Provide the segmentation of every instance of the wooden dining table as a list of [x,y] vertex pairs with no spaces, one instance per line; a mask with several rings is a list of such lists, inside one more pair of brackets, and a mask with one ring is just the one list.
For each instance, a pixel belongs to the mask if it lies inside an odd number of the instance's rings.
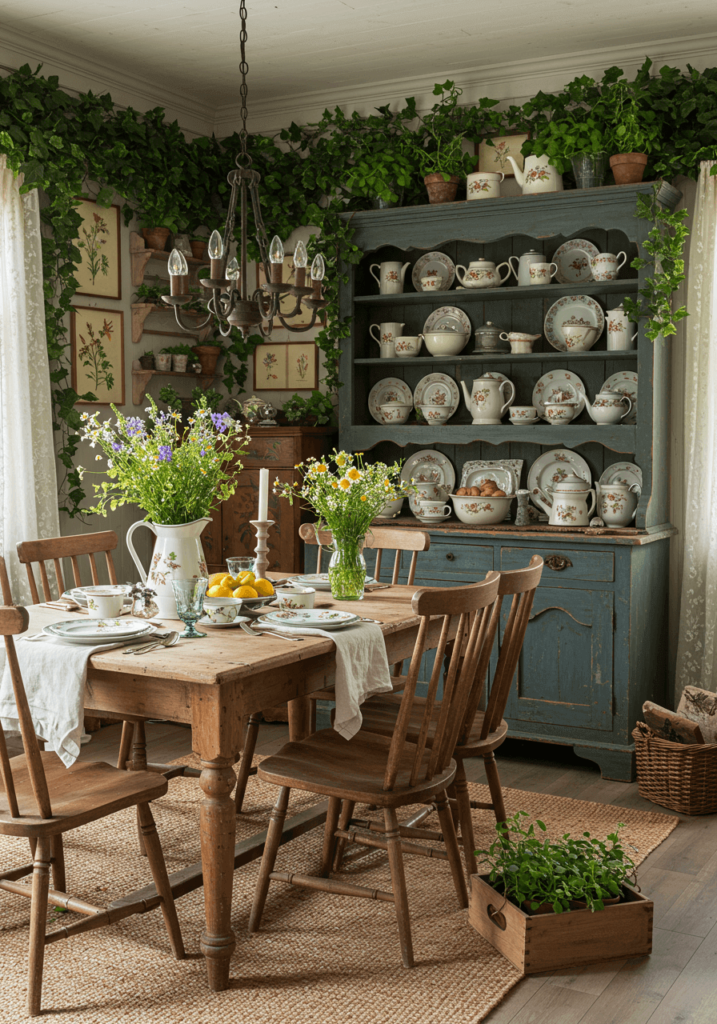
[[[334,682],[336,646],[330,638],[307,637],[300,643],[260,635],[252,638],[239,629],[209,629],[206,639],[182,640],[175,646],[142,655],[126,654],[120,647],[90,656],[84,710],[100,717],[152,718],[191,725],[193,750],[202,763],[199,781],[203,795],[200,806],[201,861],[169,876],[175,899],[203,885],[205,904],[205,928],[199,945],[206,959],[209,985],[214,992],[227,989],[235,937],[230,924],[234,870],[262,855],[266,832],[236,844],[235,806],[231,794],[237,780],[232,765],[237,762],[242,744],[242,717],[288,701],[290,739],[299,741],[310,733],[310,694]],[[412,656],[420,619],[411,611],[411,598],[418,588],[394,585],[366,594],[362,603],[334,601],[329,594],[316,593],[316,607],[349,610],[380,622],[390,665]],[[282,841],[286,842],[323,823],[327,808],[323,802],[286,821]],[[31,632],[67,616],[39,605],[29,608]],[[123,898],[122,905],[157,896],[152,885]],[[436,617],[426,647],[437,647],[442,620]],[[164,622],[165,627],[183,628],[181,623]]]

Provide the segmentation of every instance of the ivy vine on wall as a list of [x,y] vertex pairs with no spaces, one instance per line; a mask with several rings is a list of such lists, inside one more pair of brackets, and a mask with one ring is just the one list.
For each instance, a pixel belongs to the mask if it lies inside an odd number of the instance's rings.
[[[310,242],[310,256],[321,250],[329,269],[326,280],[327,316],[316,342],[325,355],[324,389],[333,394],[341,385],[337,374],[340,345],[349,333],[349,320],[339,316],[338,291],[342,273],[362,255],[351,241],[352,229],[341,212],[401,201],[407,204],[426,202],[421,179],[427,166],[442,170],[442,154],[449,153],[469,171],[471,156],[459,157],[453,143],[457,137],[474,141],[499,130],[532,132],[526,147],[543,152],[560,138],[564,156],[579,134],[617,140],[612,94],[630,114],[630,138],[645,138],[650,157],[646,176],[697,175],[700,160],[717,156],[717,69],[680,71],[666,66],[653,74],[648,60],[631,83],[619,68],[607,69],[601,83],[581,75],[557,94],[540,93],[522,105],[497,112],[497,101],[485,96],[475,105],[459,105],[460,90],[450,81],[435,86],[433,109],[420,114],[412,98],[401,108],[379,107],[369,116],[327,109],[320,121],[306,126],[290,125],[276,139],[257,135],[249,140],[254,166],[262,175],[261,197],[265,222],[283,239],[300,226],[315,225],[321,233]],[[60,89],[57,77],[46,77],[26,66],[0,79],[0,148],[13,172],[24,174],[23,191],[39,187],[45,195],[43,253],[48,350],[58,455],[67,473],[61,487],[61,508],[73,516],[79,513],[85,496],[74,462],[79,439],[78,398],[92,400],[92,393],[78,395],[71,386],[66,320],[77,286],[74,273],[82,255],[74,244],[80,223],[75,200],[98,182],[97,203],[108,206],[115,192],[123,198],[126,224],[138,213],[143,227],[165,226],[174,231],[210,230],[223,226],[229,189],[226,177],[239,146],[238,136],[186,139],[177,122],[167,122],[161,107],[142,113],[116,109],[109,94],[71,96]],[[214,339],[225,348],[224,383],[230,393],[245,386],[248,357],[262,340],[258,335],[244,340],[236,330],[226,339]],[[677,222],[658,222],[654,257],[669,255],[673,273],[678,276],[684,235]],[[663,317],[670,296],[643,295],[647,309],[656,306]],[[300,398],[290,409],[293,418],[300,414]],[[308,400],[318,407],[324,400],[317,394]],[[255,260],[259,253],[254,243],[249,256]]]

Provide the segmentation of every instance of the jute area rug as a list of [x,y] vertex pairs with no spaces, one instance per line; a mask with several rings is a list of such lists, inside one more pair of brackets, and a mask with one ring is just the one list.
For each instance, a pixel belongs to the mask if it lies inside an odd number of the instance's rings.
[[[416,963],[412,971],[402,968],[393,905],[334,896],[272,883],[260,934],[248,937],[247,922],[259,860],[235,872],[232,924],[237,937],[230,990],[211,994],[198,944],[204,921],[202,889],[179,899],[177,906],[189,959],[173,960],[159,910],[46,947],[43,1010],[53,1021],[77,1024],[290,1024],[478,1024],[520,979],[521,974],[474,931],[457,902],[446,862],[405,857]],[[151,881],[146,860],[138,855],[134,810],[72,832],[65,842],[69,892],[95,903],[107,903]],[[639,861],[664,840],[678,823],[675,817],[508,789],[505,800],[509,813],[522,809],[543,820],[553,836],[587,831],[604,838],[620,820],[626,823],[625,838],[639,849]],[[25,1017],[29,900],[0,892],[0,1023],[13,1024]],[[201,792],[197,780],[175,779],[165,797],[153,806],[170,873],[200,859],[198,813]],[[250,778],[244,812],[238,819],[238,840],[265,829],[277,789]],[[316,871],[322,831],[316,830],[281,848],[276,868]],[[349,869],[352,882],[391,889],[385,853],[374,851]],[[0,862],[5,868],[27,862],[26,842],[0,837]],[[492,812],[475,811],[478,846],[488,846],[494,834]],[[316,801],[313,796],[293,791],[289,814]],[[76,917],[51,911],[49,929]],[[487,787],[470,785],[472,799],[488,800]]]

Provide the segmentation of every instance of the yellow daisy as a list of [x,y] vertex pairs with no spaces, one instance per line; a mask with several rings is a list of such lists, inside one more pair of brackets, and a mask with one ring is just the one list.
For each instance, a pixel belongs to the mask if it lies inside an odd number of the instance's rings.
[[336,460],[336,464],[340,467],[345,467],[347,460],[346,454],[342,452],[338,456]]
[[360,480],[362,475],[360,471],[356,467],[352,467],[348,471],[346,475],[351,481],[356,481]]
[[351,480],[345,477],[338,482],[338,486],[346,492],[352,485]]
[[322,474],[327,472],[328,467],[324,463],[320,463],[315,467],[315,471]]
[[331,481],[331,485],[334,489],[338,489],[339,485],[338,481],[334,479],[334,480]]
[[360,500],[364,502],[367,501],[367,497],[366,495],[362,495]]

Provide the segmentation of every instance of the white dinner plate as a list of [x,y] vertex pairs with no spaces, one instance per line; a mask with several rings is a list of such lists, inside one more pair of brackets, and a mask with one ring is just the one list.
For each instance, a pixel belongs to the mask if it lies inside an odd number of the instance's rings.
[[146,620],[139,620],[114,618],[110,619],[71,620],[51,624],[42,629],[45,634],[71,644],[96,645],[106,643],[108,644],[138,639],[156,633],[156,628]]
[[569,295],[558,299],[549,309],[544,322],[544,329],[545,337],[554,349],[564,352],[569,350],[562,330],[563,325],[590,326],[598,329],[598,341],[604,328],[605,321],[604,312],[598,302],[590,296],[582,295]]
[[553,488],[572,471],[584,480],[590,488],[592,484],[591,471],[586,461],[579,455],[567,449],[559,449],[543,453],[531,466],[528,472],[527,485],[531,499],[540,510],[544,511],[538,503],[536,496],[539,488],[550,498],[550,494],[545,487]]
[[621,423],[628,425],[636,425],[637,415],[638,381],[638,376],[636,372],[632,371],[618,371],[607,379],[603,384],[600,390],[612,390],[628,396],[632,402],[632,407],[630,412]]
[[553,255],[552,260],[558,267],[555,279],[556,283],[569,284],[581,284],[593,280],[592,269],[589,260],[598,255],[599,251],[595,245],[588,240],[576,238],[567,241],[558,248]]
[[470,335],[472,331],[471,323],[465,312],[457,307],[446,306],[437,308],[429,315],[424,324],[423,333],[431,332],[450,331]]
[[307,628],[327,630],[334,630],[357,624],[361,621],[358,614],[332,609],[301,609],[297,610],[289,610],[271,611],[262,616],[260,624],[277,626],[281,628]]
[[[433,450],[422,450],[409,457],[402,467],[400,476],[401,480],[410,484],[412,480],[426,491],[426,496],[429,500],[434,498],[439,500],[452,493],[456,477],[454,467],[448,458],[441,453]],[[421,495],[409,494],[409,504],[414,516],[419,510],[418,500],[421,500]]]
[[582,381],[574,372],[560,369],[548,372],[537,381],[532,396],[532,403],[538,411],[540,417],[545,420],[545,403],[551,400],[559,400],[564,396],[572,397],[572,393],[566,385],[571,384],[575,389],[578,395],[579,403],[575,418],[585,409],[585,387]]
[[[331,591],[330,582],[328,573],[323,573],[319,574],[309,574],[292,577],[291,582],[299,586],[310,587],[318,591]],[[365,578],[365,586],[373,584],[377,582],[374,578],[367,575]]]
[[429,277],[441,277],[440,291],[450,290],[455,277],[455,266],[448,256],[442,253],[434,251],[425,254],[419,258],[412,270],[412,283],[417,292],[423,291],[420,278]]
[[460,406],[460,394],[456,381],[448,375],[441,373],[431,373],[422,378],[416,387],[414,394],[414,405],[417,410],[420,405],[427,404],[448,406],[452,409],[449,418],[453,416]]
[[641,494],[643,480],[641,468],[632,463],[626,462],[617,462],[606,468],[600,477],[599,482],[601,486],[608,487],[614,484],[619,483],[629,486],[635,485],[638,494]]
[[383,424],[379,406],[383,404],[395,403],[413,405],[413,394],[410,387],[401,379],[389,377],[381,380],[371,389],[368,400],[369,411],[376,422]]
[[217,628],[221,629],[226,628],[238,627],[242,622],[257,621],[246,616],[237,616],[232,622],[226,623],[216,623],[204,617],[197,622],[198,626],[204,627],[212,629]]

